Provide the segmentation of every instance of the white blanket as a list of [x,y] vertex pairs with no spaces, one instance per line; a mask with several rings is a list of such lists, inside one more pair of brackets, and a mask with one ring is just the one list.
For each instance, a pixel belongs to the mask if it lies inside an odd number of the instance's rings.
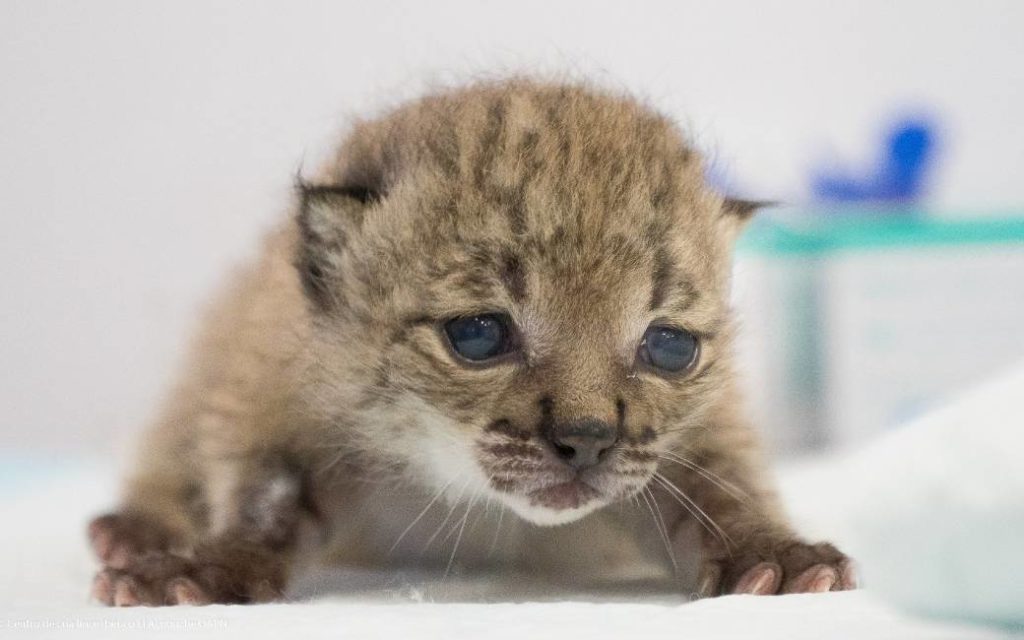
[[[0,533],[0,637],[109,638],[138,636],[206,638],[239,637],[254,640],[265,638],[427,638],[484,637],[490,640],[558,637],[562,632],[578,638],[781,638],[935,639],[978,640],[1007,637],[1006,631],[915,619],[881,604],[869,591],[773,597],[733,596],[689,603],[673,598],[646,596],[618,597],[596,594],[561,594],[530,602],[503,602],[499,582],[436,581],[360,573],[343,574],[332,579],[344,591],[320,593],[299,602],[275,605],[108,609],[89,602],[86,596],[94,566],[84,543],[83,526],[88,516],[109,505],[115,490],[111,468],[93,464],[31,477],[34,489],[0,496],[5,517]],[[796,512],[818,512],[823,499],[803,491]]]
[[947,407],[891,433],[853,455],[817,464],[801,473],[786,474],[785,492],[804,529],[823,537],[834,538],[859,561],[866,581],[878,595],[907,608],[934,616],[985,621],[1024,627],[1024,368],[1023,364],[951,402]]

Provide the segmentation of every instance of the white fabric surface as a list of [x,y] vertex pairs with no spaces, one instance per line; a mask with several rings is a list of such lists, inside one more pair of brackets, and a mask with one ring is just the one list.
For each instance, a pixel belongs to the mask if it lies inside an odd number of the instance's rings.
[[1015,368],[956,399],[945,407],[880,439],[859,452],[785,476],[785,491],[804,530],[836,540],[859,561],[865,580],[878,595],[909,609],[936,616],[999,622],[1024,626],[1024,463],[1024,362]]
[[[92,464],[57,474],[33,476],[34,489],[0,498],[5,525],[0,530],[0,638],[241,637],[250,640],[285,637],[304,638],[518,638],[576,637],[583,638],[747,638],[796,640],[806,638],[983,640],[1010,637],[1008,631],[912,618],[881,604],[869,591],[774,597],[733,596],[689,603],[671,597],[558,594],[534,602],[503,602],[500,586],[477,581],[415,584],[390,576],[349,573],[336,577],[344,592],[323,593],[296,603],[252,606],[107,609],[87,601],[87,592],[94,566],[84,543],[83,526],[88,516],[108,506],[115,491],[112,468]],[[801,503],[794,505],[796,513],[820,513],[827,497],[807,491],[795,492]]]

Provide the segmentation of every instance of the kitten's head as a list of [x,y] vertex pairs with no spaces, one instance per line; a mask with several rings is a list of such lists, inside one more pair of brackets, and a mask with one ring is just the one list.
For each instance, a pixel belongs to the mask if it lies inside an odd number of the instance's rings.
[[496,497],[524,518],[539,524],[567,523],[611,502],[635,494],[650,481],[665,450],[697,435],[727,382],[729,339],[727,296],[731,243],[751,207],[723,200],[704,187],[700,160],[669,121],[636,102],[579,87],[517,81],[471,88],[428,98],[357,127],[317,186],[302,186],[298,269],[315,312],[318,401],[357,445],[448,495]]

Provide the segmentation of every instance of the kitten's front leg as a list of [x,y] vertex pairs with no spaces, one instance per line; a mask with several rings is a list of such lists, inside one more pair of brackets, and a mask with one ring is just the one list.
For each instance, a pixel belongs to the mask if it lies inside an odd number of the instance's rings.
[[[196,543],[180,550],[155,546],[124,558],[119,563],[109,564],[97,574],[93,586],[93,596],[104,604],[119,606],[262,602],[282,598],[303,511],[302,478],[299,471],[277,461],[241,458],[225,460],[211,465],[211,478],[208,484],[210,517],[209,532]],[[117,514],[97,520],[102,526],[120,517],[129,528],[135,521]]]
[[699,523],[702,546],[702,566],[697,587],[699,595],[801,593],[845,590],[857,587],[853,562],[830,543],[810,543],[798,536],[789,526],[777,505],[773,492],[766,487],[766,472],[761,468],[759,447],[755,435],[746,424],[732,422],[719,427],[700,446],[665,454],[674,460],[662,465],[660,483],[679,509],[676,531],[677,544],[692,543],[692,536],[684,536],[695,519]]

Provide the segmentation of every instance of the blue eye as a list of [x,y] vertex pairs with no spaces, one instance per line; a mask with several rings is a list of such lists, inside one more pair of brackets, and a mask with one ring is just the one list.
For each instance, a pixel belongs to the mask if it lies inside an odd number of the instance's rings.
[[646,332],[640,346],[640,357],[647,363],[656,368],[670,372],[678,372],[690,369],[696,364],[699,353],[699,341],[693,334],[681,329],[665,326],[650,326]]
[[452,347],[457,354],[468,360],[476,362],[488,360],[511,350],[509,326],[511,326],[509,318],[501,314],[484,314],[450,320],[443,327]]

